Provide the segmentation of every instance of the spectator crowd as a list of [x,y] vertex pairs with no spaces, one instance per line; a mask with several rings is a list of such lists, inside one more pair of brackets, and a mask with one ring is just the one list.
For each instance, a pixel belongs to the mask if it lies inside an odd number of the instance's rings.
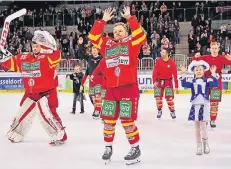
[[201,9],[204,5],[202,1],[200,5],[200,3],[196,3],[197,8],[198,8],[196,13],[193,17],[191,23],[193,30],[190,31],[188,35],[189,55],[189,56],[193,56],[196,53],[200,53],[201,55],[205,55],[210,54],[210,43],[214,41],[217,41],[220,45],[220,54],[225,55],[231,52],[230,48],[231,48],[230,38],[231,36],[231,25],[229,24],[221,24],[220,29],[216,30],[215,30],[211,27],[212,23],[212,22],[211,18],[205,18],[205,14],[203,9]]

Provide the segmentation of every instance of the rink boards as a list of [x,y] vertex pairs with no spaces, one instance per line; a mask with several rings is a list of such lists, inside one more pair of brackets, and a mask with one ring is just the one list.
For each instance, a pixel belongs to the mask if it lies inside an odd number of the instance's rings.
[[[21,75],[17,73],[5,72],[4,73],[0,73],[0,93],[20,93],[24,91],[23,88],[23,83]],[[137,81],[138,80],[140,91],[141,94],[154,94],[153,86],[152,81],[152,72],[146,72],[148,71],[144,72],[139,72]],[[66,78],[66,75],[71,73],[64,73],[59,75],[58,74],[59,81],[58,92],[63,92],[72,93],[72,82],[71,80]],[[223,94],[231,94],[231,74],[223,74],[222,76]],[[181,84],[179,80],[179,93],[182,94],[189,94],[190,92],[191,91],[186,88],[182,88]],[[88,85],[88,79],[84,86],[85,90],[86,94],[87,93],[89,88]],[[190,73],[187,77],[189,79],[193,77]],[[180,75],[178,75],[179,79]]]

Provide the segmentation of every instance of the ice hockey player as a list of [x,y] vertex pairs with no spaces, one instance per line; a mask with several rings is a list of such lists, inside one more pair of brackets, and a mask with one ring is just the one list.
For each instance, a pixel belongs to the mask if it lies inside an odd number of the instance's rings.
[[102,58],[99,64],[93,72],[91,76],[90,75],[90,80],[93,81],[95,76],[96,76],[101,72],[103,76],[103,79],[101,87],[101,92],[102,104],[106,94],[106,79],[105,74],[106,76],[106,71],[105,58]]
[[72,110],[73,109],[71,113],[74,114],[75,114],[76,109],[76,105],[77,99],[80,103],[80,108],[81,106],[80,110],[81,108],[80,114],[83,114],[84,112],[84,99],[83,90],[80,90],[81,83],[84,75],[82,71],[82,69],[81,65],[76,65],[74,69],[75,72],[69,75],[68,75],[73,82],[73,91],[74,95],[73,102],[73,106]]
[[[58,113],[57,114],[57,109],[59,105],[58,98],[57,88],[58,88],[58,77],[57,73],[55,73],[55,76],[54,80],[55,86],[56,88],[53,90],[47,95],[46,96],[48,100],[48,104],[50,108],[50,110],[56,120],[59,124],[60,125],[64,128],[62,122],[62,121]],[[49,53],[54,53],[53,52],[53,50],[49,50],[49,52],[48,51],[46,48],[44,51],[44,46],[42,49],[41,47],[41,52],[39,53],[44,53],[44,52],[48,54]],[[27,98],[28,97],[26,93],[24,93],[24,95],[21,101],[20,102],[20,107],[23,103]]]
[[103,67],[106,67],[105,73],[106,79],[106,93],[103,104],[101,117],[104,121],[104,131],[105,151],[102,157],[103,160],[110,161],[113,151],[113,144],[115,132],[115,126],[118,118],[120,118],[122,126],[123,126],[128,140],[131,146],[129,153],[124,158],[127,165],[139,162],[141,153],[139,146],[139,134],[138,129],[134,122],[137,118],[139,97],[139,90],[137,80],[137,69],[138,55],[142,46],[146,41],[146,34],[138,22],[135,16],[130,16],[130,7],[124,7],[122,16],[127,20],[131,30],[131,36],[128,36],[127,25],[120,22],[115,24],[113,29],[114,39],[107,37],[103,37],[102,34],[107,21],[112,19],[114,11],[110,8],[105,10],[102,20],[99,20],[94,23],[89,35],[89,39],[102,55],[105,59]]
[[[103,79],[102,73],[100,73],[95,76],[94,81],[89,81],[89,95],[94,106],[94,111],[92,115],[93,119],[98,119],[100,118],[100,114],[102,107],[101,91],[101,87]],[[92,49],[92,56],[89,56],[87,60],[88,64],[87,65],[87,69],[84,76],[82,81],[81,84],[80,90],[83,90],[83,86],[87,78],[88,77],[89,77],[98,65],[102,57],[99,53],[97,48],[93,46]]]
[[167,102],[171,117],[174,119],[176,118],[174,104],[174,93],[173,84],[172,82],[174,78],[175,89],[176,87],[176,93],[178,93],[178,85],[177,68],[175,63],[169,56],[169,49],[164,48],[161,52],[161,58],[157,60],[153,70],[153,76],[152,76],[154,87],[154,96],[156,99],[156,104],[158,112],[157,117],[159,119],[161,118],[162,114],[162,110],[163,104],[162,99],[164,94]]
[[[208,136],[207,131],[206,122],[210,121],[209,96],[209,92],[210,88],[216,88],[218,85],[219,74],[217,73],[216,72],[216,66],[213,66],[209,67],[208,63],[204,61],[200,60],[201,61],[192,61],[189,66],[188,69],[189,73],[194,73],[194,78],[192,79],[187,79],[186,76],[187,70],[182,64],[180,68],[182,73],[182,77],[180,78],[182,86],[191,89],[192,96],[190,101],[192,104],[189,115],[188,120],[190,121],[194,121],[195,123],[195,132],[197,145],[197,149],[196,154],[198,155],[202,155],[202,153],[209,154],[210,150],[208,143]],[[210,68],[211,76],[212,77],[208,78],[204,77],[205,71],[209,71]]]
[[[216,42],[211,42],[210,47],[211,54],[210,55],[206,55],[200,56],[200,53],[197,53],[193,58],[193,60],[203,60],[209,64],[211,66],[216,66],[216,74],[217,72],[220,76],[220,78],[218,80],[218,87],[210,90],[210,109],[211,119],[210,126],[213,128],[217,127],[215,122],[217,118],[218,108],[220,100],[221,102],[222,92],[222,70],[225,64],[226,65],[231,65],[231,57],[230,55],[226,55],[226,57],[222,56],[218,54],[219,52],[220,47],[218,43]],[[207,78],[211,77],[211,73],[212,72],[208,71],[206,72],[205,73],[205,77]]]
[[[47,96],[52,93],[53,90],[56,90],[57,84],[54,80],[56,76],[56,68],[59,63],[61,59],[61,54],[57,47],[55,39],[46,31],[41,31],[39,30],[34,32],[34,36],[32,40],[32,49],[33,53],[22,53],[16,56],[12,56],[0,61],[2,65],[12,71],[21,73],[23,77],[26,99],[22,102],[19,110],[14,119],[10,129],[7,134],[8,139],[12,142],[21,142],[24,138],[28,132],[31,127],[34,118],[36,114],[38,114],[42,125],[50,137],[51,141],[48,143],[51,145],[56,145],[63,144],[67,140],[67,136],[65,132],[64,128],[60,122],[55,118],[50,108],[47,103]],[[41,48],[48,48],[54,51],[52,53],[41,53]]]

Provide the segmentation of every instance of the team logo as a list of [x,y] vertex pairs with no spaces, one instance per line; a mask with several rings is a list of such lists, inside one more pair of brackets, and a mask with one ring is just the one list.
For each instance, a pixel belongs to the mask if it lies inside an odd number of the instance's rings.
[[120,74],[120,68],[118,66],[115,70],[115,75],[118,77]]
[[34,79],[29,79],[28,84],[30,87],[34,86],[35,84]]

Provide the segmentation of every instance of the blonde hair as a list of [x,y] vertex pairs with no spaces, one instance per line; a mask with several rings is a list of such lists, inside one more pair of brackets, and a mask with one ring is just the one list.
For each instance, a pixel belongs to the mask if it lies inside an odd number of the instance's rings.
[[210,45],[210,47],[216,45],[220,48],[220,43],[218,43],[214,41],[215,42],[211,42]]
[[120,25],[124,27],[124,28],[128,33],[129,28],[128,24],[126,24],[122,22],[117,22],[119,23],[114,24],[113,31],[114,29],[114,28]]

